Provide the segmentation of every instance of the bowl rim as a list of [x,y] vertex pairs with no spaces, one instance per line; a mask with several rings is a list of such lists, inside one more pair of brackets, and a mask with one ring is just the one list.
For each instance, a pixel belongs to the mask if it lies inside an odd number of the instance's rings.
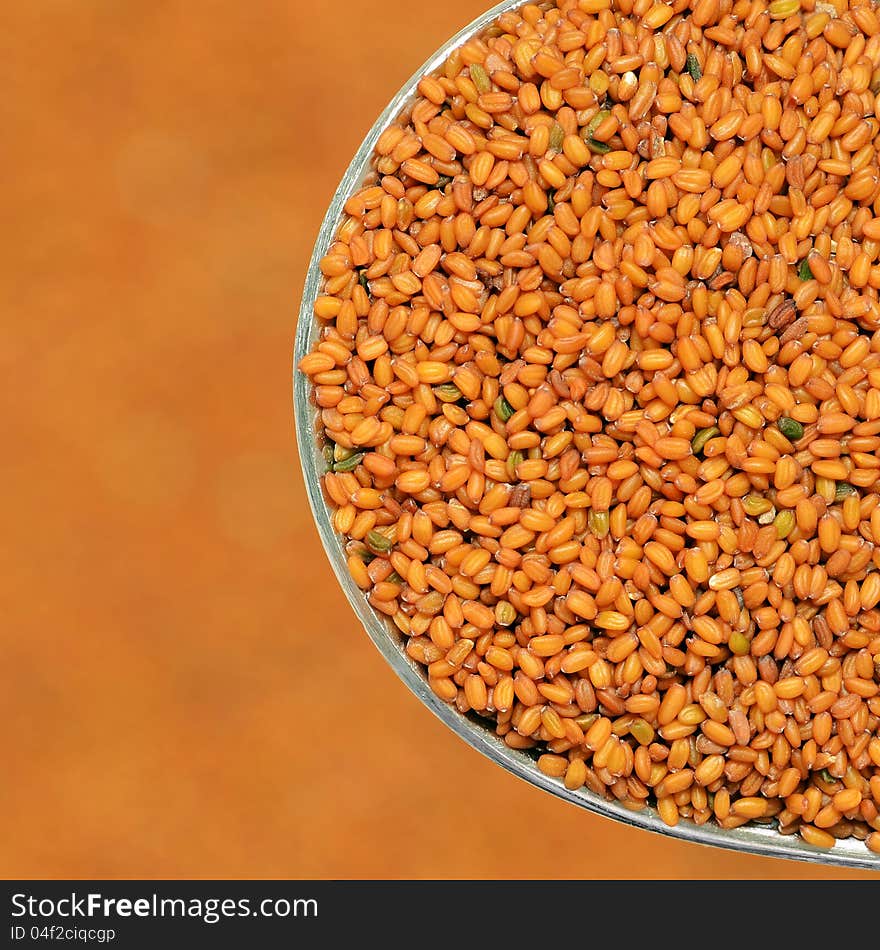
[[480,722],[462,714],[434,694],[419,666],[404,653],[389,622],[371,607],[348,572],[341,539],[333,529],[331,512],[319,483],[327,467],[317,445],[316,408],[311,400],[309,381],[296,367],[317,336],[318,322],[314,317],[313,306],[323,279],[317,262],[326,254],[343,216],[343,204],[370,172],[374,146],[383,130],[396,121],[416,97],[416,85],[424,75],[434,73],[457,47],[492,24],[501,13],[522,7],[525,0],[504,0],[470,22],[439,47],[405,83],[374,122],[341,179],[319,229],[306,274],[296,328],[293,359],[293,395],[296,441],[309,503],[324,552],[353,611],[377,649],[408,688],[438,718],[470,746],[518,778],[569,803],[603,817],[637,828],[683,841],[765,857],[786,859],[838,867],[880,871],[880,858],[874,857],[860,840],[845,839],[828,851],[810,845],[795,835],[783,836],[771,827],[747,826],[729,830],[718,827],[713,821],[700,826],[686,819],[673,827],[665,825],[651,806],[636,812],[583,788],[573,791],[540,772],[529,754],[508,748],[491,730],[491,721]]

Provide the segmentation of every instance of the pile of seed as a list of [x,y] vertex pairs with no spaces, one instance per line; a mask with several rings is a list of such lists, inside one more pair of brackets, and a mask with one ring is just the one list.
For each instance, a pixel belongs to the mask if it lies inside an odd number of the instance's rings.
[[329,469],[323,481],[355,580],[372,606],[395,624],[439,698],[488,718],[510,748],[532,750],[541,772],[636,808],[653,805],[667,824],[765,822],[823,848],[852,835],[880,853],[880,40],[876,3],[862,0],[557,0],[510,12],[450,56],[439,74],[422,78],[412,110],[378,138],[373,175],[345,204],[346,217],[320,266],[326,281],[314,307],[320,339],[298,366],[312,380]]

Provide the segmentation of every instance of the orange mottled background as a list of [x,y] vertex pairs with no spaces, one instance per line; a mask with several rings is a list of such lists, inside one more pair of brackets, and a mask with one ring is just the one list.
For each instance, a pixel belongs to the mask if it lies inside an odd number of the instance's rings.
[[349,159],[383,105],[432,50],[484,9],[481,0],[408,1],[308,3],[303,0],[42,0],[5,4],[1,37],[0,284],[3,455],[0,563],[0,710],[4,777],[0,785],[0,874],[5,877],[280,877],[846,877],[844,872],[741,856],[665,840],[581,812],[503,773],[455,737],[408,693],[361,631],[324,558],[307,507],[293,439],[290,367],[297,302],[318,224]]

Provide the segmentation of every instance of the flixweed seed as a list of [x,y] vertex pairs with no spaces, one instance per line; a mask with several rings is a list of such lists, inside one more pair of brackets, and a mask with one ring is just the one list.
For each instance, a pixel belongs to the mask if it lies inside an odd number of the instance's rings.
[[460,710],[484,716],[512,749],[532,749],[544,774],[639,809],[653,805],[666,823],[713,821],[725,829],[758,819],[824,849],[851,835],[880,851],[880,18],[875,0],[685,0],[672,6],[619,0],[557,0],[506,13],[421,81],[413,108],[378,138],[371,177],[345,202],[345,218],[320,266],[325,282],[314,307],[319,339],[299,367],[311,379],[328,464],[323,484],[354,578],[373,608],[390,619],[437,695]]

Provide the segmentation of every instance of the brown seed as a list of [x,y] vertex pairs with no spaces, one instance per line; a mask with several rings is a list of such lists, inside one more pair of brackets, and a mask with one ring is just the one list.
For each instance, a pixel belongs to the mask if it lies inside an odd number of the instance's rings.
[[777,331],[784,329],[794,321],[796,316],[796,312],[794,301],[790,299],[779,304],[767,314],[767,324],[773,329]]

